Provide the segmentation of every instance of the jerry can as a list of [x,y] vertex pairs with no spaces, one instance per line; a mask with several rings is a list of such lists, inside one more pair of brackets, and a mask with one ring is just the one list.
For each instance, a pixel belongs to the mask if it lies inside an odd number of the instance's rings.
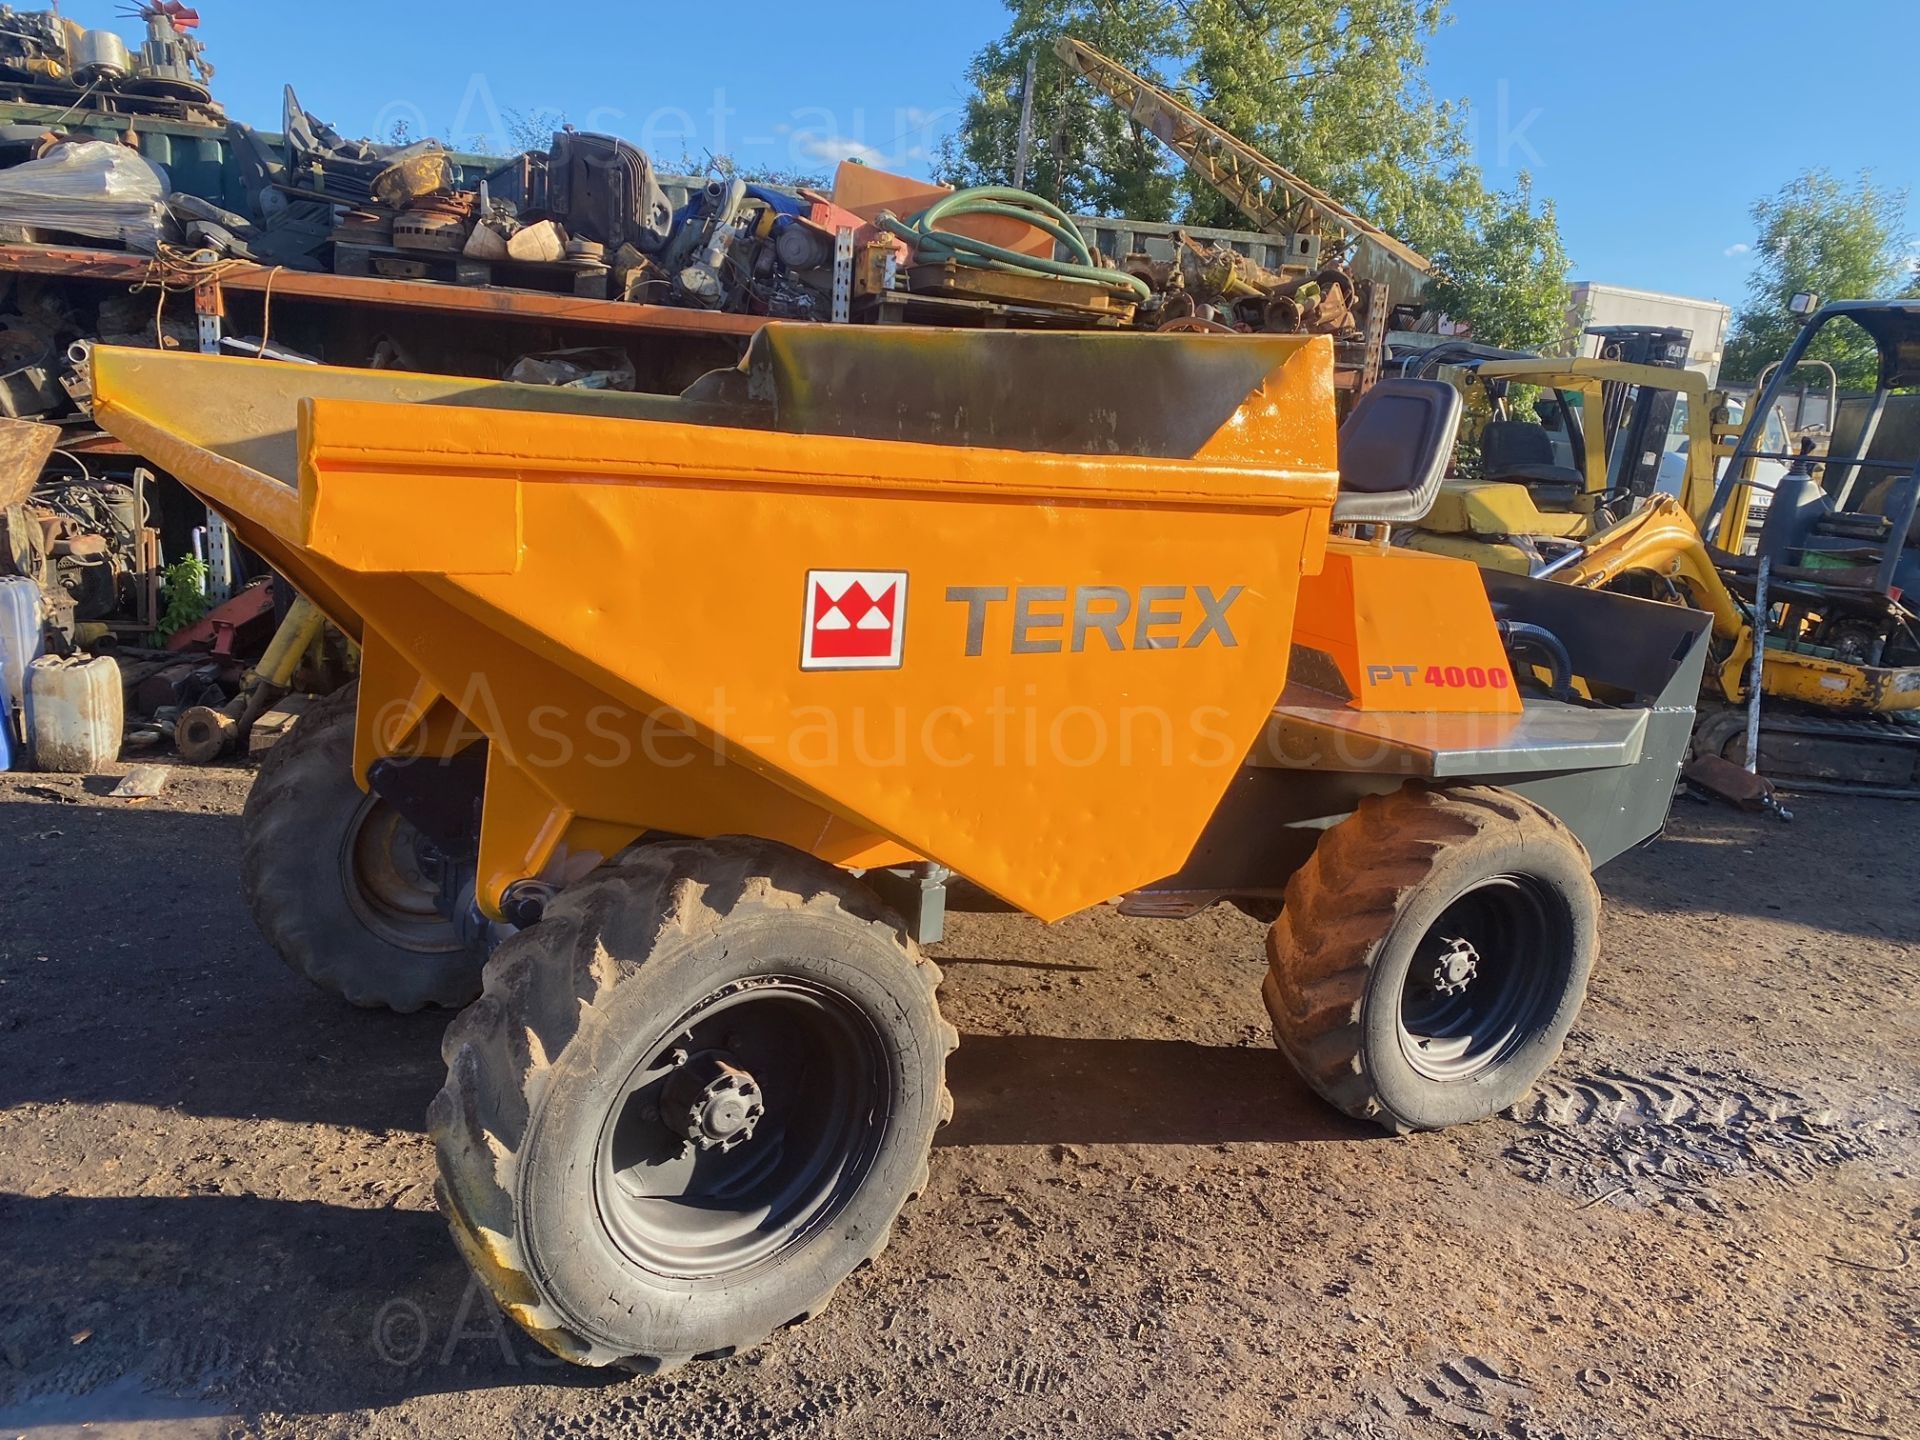
[[29,752],[37,770],[54,773],[85,774],[98,773],[117,760],[123,742],[124,700],[120,669],[110,657],[73,658],[44,657],[28,666],[25,710]]

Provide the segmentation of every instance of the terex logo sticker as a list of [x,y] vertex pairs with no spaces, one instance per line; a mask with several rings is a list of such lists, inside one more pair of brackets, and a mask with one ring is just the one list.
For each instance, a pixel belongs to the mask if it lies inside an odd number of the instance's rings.
[[1103,585],[1074,587],[1064,586],[1000,586],[951,587],[946,593],[948,604],[965,607],[967,619],[966,656],[979,659],[990,647],[1017,655],[1078,654],[1101,649],[1114,652],[1199,650],[1211,646],[1228,649],[1240,648],[1230,613],[1246,593],[1246,587],[1145,586],[1137,589]]
[[813,571],[808,576],[803,634],[802,670],[813,671],[898,669],[902,666],[909,576],[903,572]]

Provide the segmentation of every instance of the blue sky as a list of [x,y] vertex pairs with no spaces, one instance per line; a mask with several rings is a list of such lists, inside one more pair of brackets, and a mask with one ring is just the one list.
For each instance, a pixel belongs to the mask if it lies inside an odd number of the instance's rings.
[[[277,129],[283,83],[294,83],[306,108],[348,133],[385,135],[397,118],[450,142],[502,144],[509,113],[563,113],[580,128],[614,130],[649,147],[666,166],[716,150],[757,164],[825,170],[847,153],[923,174],[935,143],[954,124],[969,56],[1004,27],[998,0],[954,0],[887,11],[831,5],[658,6],[638,0],[570,0],[561,10],[480,0],[458,6],[365,0],[296,5],[280,0],[199,0],[219,95],[237,118]],[[1429,80],[1437,94],[1473,105],[1479,160],[1493,183],[1504,186],[1524,167],[1557,203],[1575,277],[1738,302],[1751,266],[1749,205],[1806,167],[1824,164],[1845,175],[1872,168],[1879,184],[1920,191],[1920,157],[1909,131],[1872,107],[1872,96],[1908,99],[1919,23],[1911,0],[1831,0],[1815,9],[1789,0],[1607,0],[1606,4],[1544,5],[1534,0],[1455,0],[1456,20],[1433,42]],[[118,0],[69,0],[63,13],[134,37]],[[1920,206],[1909,205],[1909,229],[1920,233]],[[740,14],[763,13],[744,34]]]

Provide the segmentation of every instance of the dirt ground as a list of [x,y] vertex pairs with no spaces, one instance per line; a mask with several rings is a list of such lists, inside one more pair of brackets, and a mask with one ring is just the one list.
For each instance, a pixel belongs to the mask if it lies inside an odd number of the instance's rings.
[[958,1111],[934,1158],[932,1186],[878,1265],[854,1277],[825,1316],[751,1356],[649,1381],[556,1369],[475,1291],[434,1210],[423,1111],[440,1083],[440,1018],[356,1014],[294,980],[253,932],[238,891],[239,812],[249,774],[181,772],[158,802],[111,801],[100,781],[0,777],[0,1436],[649,1436],[1313,1437],[1323,1439],[1920,1436],[1920,903],[1912,805],[1805,799],[1792,826],[1683,801],[1670,838],[1604,872],[1610,904],[1595,991],[1561,1066],[1517,1112],[1459,1132],[1394,1141],[1333,1116],[1289,1072],[1265,1029],[1260,927],[1230,911],[1176,924],[1092,914],[1050,930],[1012,917],[959,917],[944,948],[945,1006],[965,1037],[951,1070]]

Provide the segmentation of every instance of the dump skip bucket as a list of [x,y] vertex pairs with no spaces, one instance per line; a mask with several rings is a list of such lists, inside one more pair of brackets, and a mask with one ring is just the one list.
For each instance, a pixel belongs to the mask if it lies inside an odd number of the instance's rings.
[[606,395],[107,349],[96,350],[96,407],[101,423],[184,481],[365,646],[357,765],[405,755],[444,756],[488,742],[479,898],[493,912],[515,880],[571,875],[649,832],[756,834],[856,868],[928,858],[1049,919],[1178,869],[1285,684],[1300,575],[1319,566],[1337,481],[1331,345],[1323,339],[768,327],[741,370],[713,375],[679,399]]

